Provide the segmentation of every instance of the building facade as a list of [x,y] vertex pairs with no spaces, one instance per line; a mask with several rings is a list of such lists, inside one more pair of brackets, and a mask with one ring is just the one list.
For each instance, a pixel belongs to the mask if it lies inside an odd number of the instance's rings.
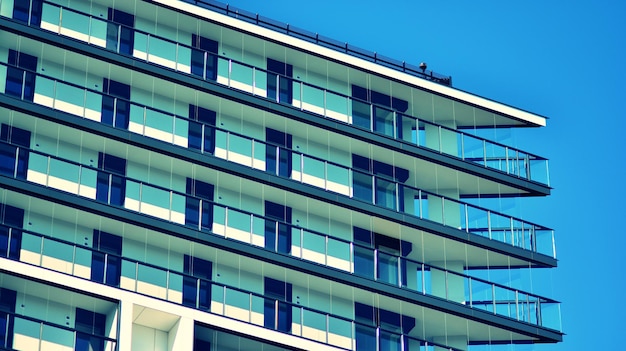
[[531,277],[557,266],[553,230],[515,216],[506,203],[550,194],[547,159],[480,135],[546,125],[544,117],[452,88],[450,78],[211,1],[142,0],[0,0],[0,350],[174,350],[178,351],[275,350],[328,350],[385,351],[506,349],[507,345],[561,342],[560,303],[533,292]]

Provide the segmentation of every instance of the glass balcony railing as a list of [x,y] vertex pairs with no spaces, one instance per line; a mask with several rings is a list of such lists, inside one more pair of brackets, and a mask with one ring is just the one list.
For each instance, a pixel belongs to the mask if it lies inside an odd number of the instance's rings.
[[2,339],[0,339],[0,349],[5,350],[35,350],[39,349],[58,350],[75,350],[84,349],[110,351],[117,351],[117,340],[106,337],[84,332],[62,325],[55,324],[35,318],[14,313],[0,312],[0,323],[7,329],[2,331]]
[[[397,342],[410,343],[417,350],[431,350],[435,347],[451,351],[458,351],[442,345],[411,337],[407,335],[360,323],[350,319],[306,307],[287,301],[272,298],[210,280],[199,278],[183,273],[131,259],[98,251],[94,249],[33,232],[16,228],[10,229],[22,231],[21,257],[20,261],[71,275],[93,280],[91,274],[92,257],[98,256],[105,272],[99,276],[110,278],[113,274],[119,274],[113,281],[96,281],[99,283],[116,286],[131,291],[256,325],[332,345],[349,350],[354,350],[357,337],[357,328],[360,332],[368,330],[377,343],[387,342],[383,335],[392,335]],[[115,273],[106,273],[107,269]]]
[[[387,253],[349,241],[273,219],[153,185],[12,145],[0,142],[0,157],[6,166],[0,169],[0,174],[19,178],[18,163],[9,160],[28,159],[28,168],[25,176],[26,180],[57,189],[90,198],[162,219],[228,238],[240,241],[379,281],[488,311],[528,323],[554,328],[554,320],[560,321],[560,311],[557,302],[524,292],[495,284],[479,279]],[[289,237],[290,248],[266,247],[267,235],[275,236],[273,242],[279,242],[283,236]],[[203,210],[199,211],[188,211],[189,206]],[[102,189],[103,183],[106,188],[98,194],[97,188]]]
[[[217,71],[215,82],[253,94],[279,101],[281,94],[268,93],[268,79],[276,79],[276,91],[281,91],[285,84],[290,85],[285,89],[292,91],[291,101],[284,101],[302,110],[357,126],[405,142],[452,156],[518,177],[543,184],[549,185],[548,160],[539,156],[450,128],[436,124],[343,94],[309,84],[291,77],[282,76],[248,64],[210,53],[204,53],[204,66],[198,69],[204,74],[201,78],[213,80],[213,77],[206,77],[206,72],[213,70],[211,57],[217,60]],[[95,45],[119,52],[120,44],[107,44],[107,31],[120,31],[123,26],[49,2],[44,2],[41,28]],[[134,47],[131,54],[136,58],[191,75],[191,54],[200,50],[187,45],[135,29],[123,27],[134,33]],[[370,120],[365,124],[355,121],[356,116]]]
[[[265,171],[268,161],[266,151],[270,148],[275,148],[276,159],[271,161],[278,165],[285,158],[290,158],[292,167],[286,174],[276,173],[303,183],[404,213],[527,250],[555,257],[554,230],[513,217],[410,186],[388,179],[284,148],[279,147],[213,126],[202,124],[196,138],[201,141],[192,149],[234,162]],[[96,91],[38,74],[36,74],[33,102],[91,120],[100,121],[104,94]],[[177,115],[118,98],[113,99],[128,103],[128,129],[133,132],[190,149],[190,124],[198,123]],[[0,70],[7,65],[0,63]]]

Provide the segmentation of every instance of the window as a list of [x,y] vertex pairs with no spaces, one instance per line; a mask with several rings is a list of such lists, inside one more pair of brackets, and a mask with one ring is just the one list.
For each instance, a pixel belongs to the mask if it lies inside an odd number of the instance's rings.
[[13,345],[14,325],[14,318],[12,314],[15,313],[16,297],[16,291],[11,290],[4,288],[0,288],[0,348],[5,349],[11,349]]
[[104,78],[103,83],[102,110],[102,115],[101,119],[102,123],[123,129],[128,129],[130,108],[130,86],[128,85]]
[[37,57],[9,49],[9,53],[7,71],[5,93],[10,96],[30,101],[34,101],[35,79],[35,74],[37,67]]
[[97,175],[96,196],[96,200],[109,204],[121,206],[124,205],[126,180],[125,181],[126,167],[126,160],[118,157],[103,153],[99,153],[98,158],[98,167],[100,170]]
[[23,23],[28,24],[35,26],[40,26],[42,13],[42,8],[43,0],[14,0],[13,19]]
[[266,139],[267,143],[266,150],[266,171],[283,177],[290,177],[292,169],[292,154],[291,150],[292,146],[292,135],[278,131],[270,128],[266,128]]
[[291,226],[286,223],[291,223],[292,217],[292,209],[288,207],[268,201],[265,201],[265,215],[267,218],[265,221],[265,248],[278,252],[289,254],[291,251]]
[[[353,196],[359,199],[374,203],[378,205],[396,210],[403,211],[404,207],[403,198],[403,188],[399,183],[396,190],[396,182],[403,183],[408,179],[409,174],[408,170],[392,166],[383,162],[372,160],[368,158],[356,155],[352,155],[353,179]],[[375,175],[373,178],[371,174]]]
[[184,255],[184,273],[191,276],[183,276],[183,305],[201,309],[204,310],[209,310],[211,301],[211,285],[210,281],[212,278],[212,263],[206,260],[187,255]]
[[282,103],[292,104],[293,87],[292,84],[293,69],[292,65],[268,58],[267,61],[267,69],[268,73],[267,82],[267,97]]
[[191,55],[191,74],[202,77],[209,80],[216,80],[217,76],[218,48],[218,42],[192,33],[192,45],[193,47]]
[[[403,351],[402,348],[401,334],[407,334],[415,327],[415,319],[411,317],[401,315],[397,313],[355,302],[355,319],[358,324],[356,326],[356,351]],[[405,342],[405,350],[408,350],[408,346]],[[377,340],[377,329],[378,331],[378,343]]]
[[213,154],[215,150],[215,134],[216,112],[194,105],[189,105],[189,114],[188,147],[194,149],[199,150],[202,152]]
[[404,113],[408,108],[408,102],[391,96],[354,85],[352,85],[352,97],[357,98],[352,101],[353,107],[353,124],[372,131],[391,136],[402,138],[402,124],[400,120],[394,120],[394,112]]
[[266,277],[264,278],[264,293],[265,297],[264,308],[264,327],[274,329],[288,333],[291,330],[292,320],[292,309],[290,304],[292,300],[292,285],[281,281]]
[[22,232],[19,228],[23,228],[24,210],[22,209],[7,205],[0,204],[0,224],[0,256],[8,258],[16,261],[20,259],[21,244],[22,238]]
[[121,273],[122,238],[118,236],[97,230],[93,230],[93,248],[98,251],[92,252],[91,273],[91,280],[113,286],[119,286]]
[[108,20],[112,22],[107,24],[107,34],[106,45],[107,49],[115,51],[124,54],[133,55],[134,37],[134,16],[128,13],[110,8],[108,10]]
[[75,351],[104,351],[104,339],[97,336],[105,336],[106,315],[86,310],[80,308],[76,308],[75,322],[76,336]]
[[186,185],[186,194],[190,195],[186,199],[185,225],[190,226],[198,230],[204,230],[211,231],[213,222],[213,209],[214,187],[213,185],[195,179],[187,178]]
[[374,273],[377,280],[396,285],[400,282],[407,282],[407,271],[405,261],[398,258],[405,257],[412,251],[412,244],[409,242],[390,237],[357,227],[353,227],[354,242],[356,243],[354,251],[355,267],[355,274],[374,279]]
[[5,142],[0,144],[0,173],[5,175],[22,179],[26,179],[28,168],[29,152],[31,135],[30,131],[25,130],[4,124],[0,125],[0,141]]

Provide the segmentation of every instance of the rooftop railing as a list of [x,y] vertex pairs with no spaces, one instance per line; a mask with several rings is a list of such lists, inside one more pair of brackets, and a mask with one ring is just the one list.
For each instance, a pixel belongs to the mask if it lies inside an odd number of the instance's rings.
[[451,76],[442,75],[418,66],[408,64],[404,61],[397,60],[351,45],[346,42],[343,43],[333,39],[293,26],[289,24],[267,18],[217,1],[209,0],[181,0],[185,2],[204,8],[235,18],[300,39],[329,48],[336,51],[379,64],[383,66],[444,85],[449,86],[453,85]]
[[[336,120],[421,147],[426,148],[514,176],[543,184],[549,185],[548,160],[521,150],[414,117],[376,104],[316,86],[290,77],[285,77],[251,65],[210,53],[204,53],[203,79],[213,80],[205,76],[210,64],[210,57],[216,57],[218,69],[216,81],[221,84],[280,102],[280,93],[273,97],[269,96],[266,85],[268,79],[276,79],[276,91],[287,83],[293,91],[293,100],[288,103],[302,110]],[[107,27],[113,27],[119,31],[123,26],[81,12],[44,1],[42,28],[105,48],[107,40]],[[188,74],[191,73],[191,53],[199,50],[189,46],[133,28],[127,27],[135,33],[135,48],[134,57]],[[363,125],[355,121],[358,113],[366,113],[370,121]]]
[[[370,255],[377,258],[372,273],[376,280],[384,283],[396,285],[428,295],[433,296],[529,324],[560,330],[560,303],[553,300],[502,285],[404,258],[387,254],[378,250],[352,243],[361,256]],[[136,260],[98,251],[94,249],[31,231],[9,227],[9,232],[20,231],[22,249],[30,253],[21,261],[89,279],[92,255],[96,253],[101,256],[102,262],[121,262],[120,277],[111,279],[106,273],[100,274],[105,284],[113,285],[182,304],[182,279],[195,281],[190,285],[199,287],[204,284],[223,287],[224,293],[211,294],[213,301],[224,303],[227,299],[223,297],[226,290],[231,290],[235,288],[212,281],[207,281],[186,274]],[[187,301],[186,305],[198,308],[209,308],[207,301],[202,301],[194,293],[195,301]],[[248,314],[248,322],[252,321],[253,317]],[[354,274],[363,276],[363,270]],[[69,263],[64,264],[57,260]]]

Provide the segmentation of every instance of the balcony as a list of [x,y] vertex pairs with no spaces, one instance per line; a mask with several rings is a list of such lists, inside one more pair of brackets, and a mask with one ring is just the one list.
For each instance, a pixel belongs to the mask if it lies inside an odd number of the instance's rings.
[[[82,278],[94,280],[91,274],[92,255],[96,254],[102,257],[105,272],[101,276],[103,280],[98,282],[198,309],[274,329],[280,329],[277,323],[268,325],[264,315],[264,304],[279,305],[291,310],[293,323],[289,330],[292,334],[354,350],[355,328],[359,323],[349,319],[319,311],[285,301],[270,299],[262,295],[240,289],[211,280],[203,279],[155,265],[108,253],[34,232],[17,228],[3,227],[9,231],[20,230],[22,237],[20,261]],[[406,266],[410,269],[409,279],[421,293],[454,302],[533,325],[560,331],[560,304],[556,301],[461,274],[412,261],[407,260],[396,267]],[[114,262],[118,278],[106,273],[108,262]],[[460,285],[466,289],[464,294],[452,288]],[[381,254],[381,259],[389,263],[389,258]],[[193,287],[183,294],[183,286]],[[384,269],[388,272],[394,269],[387,265]],[[276,313],[281,309],[275,308],[272,313]]]
[[[215,147],[214,156],[264,171],[268,161],[265,151],[270,148],[276,148],[274,163],[278,165],[286,154],[293,160],[289,178],[293,180],[408,215],[427,220],[468,233],[555,258],[556,254],[554,236],[554,230],[504,214],[403,184],[390,179],[347,167],[291,150],[275,146],[215,127],[202,124],[201,143],[197,151],[210,155],[205,149],[205,135],[215,136]],[[42,184],[67,184],[60,189],[84,196],[95,198],[95,175],[98,171],[89,167],[35,152],[30,159],[29,180]],[[127,101],[130,106],[130,131],[180,146],[187,147],[188,119]],[[59,108],[80,116],[99,115],[102,97],[100,93],[54,81],[47,85],[38,77],[35,93],[35,101]],[[137,211],[166,211],[158,217],[178,223],[184,223],[184,194],[170,193],[170,189],[159,189],[139,181],[127,180],[127,208]],[[49,98],[39,92],[41,86],[52,86],[54,91],[63,91],[63,96],[76,99],[78,105]],[[13,153],[30,153],[34,152],[17,147],[16,151],[6,151],[7,155]],[[141,201],[140,196],[145,193],[154,198],[148,201]],[[5,173],[16,175],[17,168],[10,168]],[[169,132],[162,131],[164,125],[169,127]],[[163,204],[170,204],[170,208],[162,208]],[[269,171],[281,176],[278,170]],[[181,211],[173,209],[182,206]]]
[[[528,323],[553,328],[560,327],[558,302],[469,276],[375,249],[288,223],[227,206],[193,196],[118,175],[8,144],[0,143],[0,154],[6,162],[6,156],[15,160],[28,159],[26,177],[28,181],[89,198],[182,225],[189,226],[193,229],[236,240],[277,252],[378,281],[494,313]],[[2,163],[11,166],[0,169],[1,174],[20,178],[19,161]],[[268,247],[266,237],[273,236],[276,243],[284,235],[289,236],[290,247],[286,248]],[[104,178],[109,186],[105,195],[96,193]],[[190,203],[199,210],[195,212],[186,211]],[[54,252],[61,254],[64,250],[55,247]],[[67,257],[77,257],[75,253],[68,252]],[[31,246],[37,248],[42,247],[39,242]],[[89,270],[82,268],[82,273],[88,275]]]
[[[107,48],[107,30],[120,33],[124,28],[134,34],[133,57],[186,74],[192,74],[192,55],[199,54],[204,58],[197,69],[203,76],[192,75],[261,97],[277,101],[331,120],[338,121],[442,154],[454,157],[516,177],[549,186],[548,160],[536,155],[412,116],[373,103],[323,88],[289,77],[282,76],[258,67],[217,55],[200,51],[192,47],[165,38],[110,22],[48,2],[44,2],[41,28],[103,48]],[[268,80],[275,80],[276,91],[290,90],[293,94],[291,101],[281,101],[280,95],[268,92]],[[207,76],[205,72],[214,70],[213,59],[216,60],[217,70],[215,79]],[[118,44],[110,49],[119,53],[119,34]]]

